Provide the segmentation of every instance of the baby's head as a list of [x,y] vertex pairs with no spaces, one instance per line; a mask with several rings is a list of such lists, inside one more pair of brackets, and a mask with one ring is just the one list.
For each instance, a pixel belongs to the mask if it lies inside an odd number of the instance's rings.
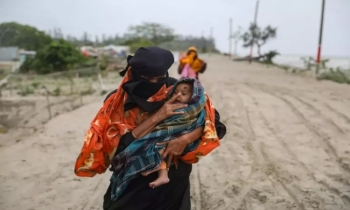
[[174,102],[175,103],[188,103],[190,100],[192,96],[193,92],[193,82],[191,81],[182,81],[184,82],[180,82],[176,87],[173,94],[177,94],[181,93],[182,94],[178,96]]

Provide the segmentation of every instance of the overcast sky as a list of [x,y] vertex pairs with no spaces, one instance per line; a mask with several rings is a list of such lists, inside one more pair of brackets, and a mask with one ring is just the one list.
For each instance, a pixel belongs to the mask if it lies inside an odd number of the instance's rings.
[[[220,51],[228,51],[229,18],[233,18],[233,28],[236,29],[239,25],[246,29],[253,19],[256,0],[133,0],[129,1],[111,0],[0,0],[0,22],[15,21],[25,24],[29,24],[46,31],[58,26],[64,34],[69,34],[81,37],[84,31],[96,35],[108,35],[123,34],[129,25],[142,23],[144,21],[149,21],[162,23],[174,28],[176,33],[186,35],[209,35],[210,27],[213,27],[215,42]],[[274,49],[283,54],[316,55],[321,8],[321,0],[260,0],[260,7],[258,17],[258,25],[265,26],[269,24],[278,28],[276,39],[268,43],[261,51]],[[323,54],[331,56],[345,56],[350,57],[350,0],[328,0],[326,4],[323,45]],[[245,54],[248,50],[239,48],[238,53]]]

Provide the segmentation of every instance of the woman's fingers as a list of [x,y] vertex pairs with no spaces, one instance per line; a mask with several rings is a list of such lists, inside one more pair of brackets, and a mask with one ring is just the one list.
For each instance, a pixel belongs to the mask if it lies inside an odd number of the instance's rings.
[[174,112],[173,111],[172,116],[175,115],[180,115],[186,113],[183,111],[177,111],[179,112]]
[[169,155],[169,156],[167,160],[167,169],[169,170],[173,157],[173,155]]
[[168,100],[168,104],[169,102],[170,104],[174,102],[175,101],[177,97],[181,95],[181,93],[177,93],[179,94],[173,94],[173,96]]
[[171,109],[172,111],[171,115],[178,115],[186,113],[183,111],[174,111],[176,110],[187,107],[187,105],[185,104],[174,104]]
[[166,148],[163,153],[162,155],[162,159],[166,158],[166,156],[167,156],[169,151],[168,148]]
[[157,146],[160,146],[165,145],[169,142],[159,142],[161,143],[156,143]]
[[178,109],[184,108],[188,106],[187,104],[173,104],[171,107],[172,110],[174,111]]

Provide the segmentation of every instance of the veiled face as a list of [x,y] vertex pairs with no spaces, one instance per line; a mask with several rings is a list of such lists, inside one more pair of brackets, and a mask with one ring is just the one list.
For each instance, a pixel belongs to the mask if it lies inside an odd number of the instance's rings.
[[165,79],[167,76],[166,74],[161,76],[156,77],[152,77],[142,76],[141,74],[141,76],[143,79],[148,81],[152,83],[156,83],[161,81]]

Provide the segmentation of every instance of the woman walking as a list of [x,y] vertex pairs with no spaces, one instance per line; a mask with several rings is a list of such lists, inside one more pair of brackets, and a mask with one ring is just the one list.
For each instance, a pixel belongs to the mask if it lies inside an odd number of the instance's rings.
[[198,57],[198,53],[196,48],[195,47],[191,47],[189,48],[188,48],[187,52],[180,60],[178,68],[178,72],[181,76],[181,78],[194,78],[198,79],[199,72],[200,73],[204,73],[208,64]]
[[[75,169],[76,176],[89,177],[104,173],[115,156],[124,150],[132,141],[146,135],[160,122],[172,116],[183,114],[176,111],[187,105],[162,100],[177,80],[168,76],[168,70],[174,62],[174,57],[170,51],[156,47],[141,48],[136,51],[135,56],[128,56],[128,66],[121,74],[125,76],[118,89],[108,95],[103,105],[91,123],[91,126],[86,135],[82,150],[76,162]],[[219,141],[226,133],[226,128],[220,121],[219,113],[213,108],[210,99],[206,96],[206,108],[205,125],[172,140],[167,143],[163,156],[167,157],[168,163],[175,161],[177,166],[168,164],[169,183],[160,186],[153,189],[148,184],[157,178],[157,172],[146,176],[139,176],[131,181],[121,195],[115,200],[112,195],[115,180],[112,175],[110,184],[104,197],[103,209],[108,210],[190,210],[190,186],[189,179],[192,168],[192,164],[197,162],[200,156],[204,156],[220,145]],[[181,156],[186,146],[197,141],[199,142],[198,147],[193,151]],[[112,166],[111,171],[116,170]]]

